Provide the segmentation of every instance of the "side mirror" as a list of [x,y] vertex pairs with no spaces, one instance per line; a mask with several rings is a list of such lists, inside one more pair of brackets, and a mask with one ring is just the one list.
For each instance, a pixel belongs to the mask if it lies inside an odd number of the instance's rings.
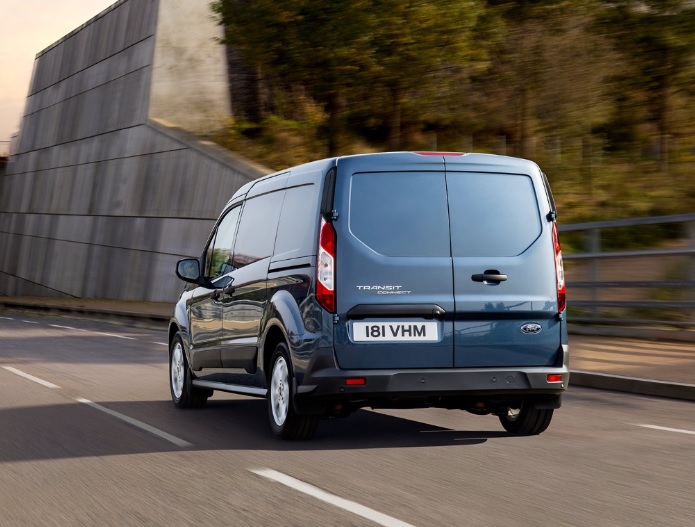
[[198,259],[194,258],[188,258],[178,261],[176,269],[176,274],[181,280],[192,283],[199,284],[201,280],[200,271],[200,263]]

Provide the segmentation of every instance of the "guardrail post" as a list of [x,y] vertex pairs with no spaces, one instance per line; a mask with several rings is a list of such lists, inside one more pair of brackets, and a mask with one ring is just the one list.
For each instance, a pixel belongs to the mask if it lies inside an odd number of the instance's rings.
[[[601,231],[599,227],[588,231],[588,253],[597,253],[601,252]],[[595,284],[600,281],[600,260],[597,258],[591,258],[589,266],[589,281]],[[591,300],[594,305],[591,309],[591,315],[596,318],[599,316],[599,308],[595,305],[600,299],[600,291],[596,285],[592,285],[590,289],[590,296]]]

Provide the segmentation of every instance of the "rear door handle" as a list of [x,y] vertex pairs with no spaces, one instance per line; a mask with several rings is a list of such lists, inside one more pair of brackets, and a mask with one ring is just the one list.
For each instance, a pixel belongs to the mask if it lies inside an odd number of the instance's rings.
[[508,279],[507,274],[502,274],[497,270],[487,270],[480,274],[473,274],[471,277],[472,280],[476,282],[484,282],[499,283]]

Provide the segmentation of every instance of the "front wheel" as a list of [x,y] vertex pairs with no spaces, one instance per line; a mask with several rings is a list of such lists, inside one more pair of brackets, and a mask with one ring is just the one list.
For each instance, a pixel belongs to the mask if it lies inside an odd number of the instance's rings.
[[519,409],[510,407],[498,416],[500,421],[507,432],[516,435],[537,435],[545,431],[548,427],[551,421],[554,409],[537,409],[528,403],[522,403]]
[[174,403],[178,408],[199,408],[204,406],[211,392],[208,390],[197,388],[192,385],[192,381],[191,372],[186,359],[181,336],[178,332],[172,340],[169,354],[170,388],[171,396]]
[[318,422],[318,417],[314,416],[296,414],[293,405],[293,379],[287,346],[283,343],[279,343],[274,350],[271,360],[271,366],[267,399],[270,424],[273,432],[279,438],[296,440],[309,439],[314,435]]

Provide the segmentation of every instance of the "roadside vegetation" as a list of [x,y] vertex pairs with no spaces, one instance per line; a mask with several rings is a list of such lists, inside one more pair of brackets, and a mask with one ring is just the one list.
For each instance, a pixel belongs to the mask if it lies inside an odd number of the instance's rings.
[[563,223],[687,212],[695,211],[695,4],[688,0],[326,0],[319,2],[308,0],[217,0],[211,6],[225,32],[230,58],[234,119],[212,139],[274,169],[328,156],[383,150],[445,150],[515,155],[539,162],[551,181]]

